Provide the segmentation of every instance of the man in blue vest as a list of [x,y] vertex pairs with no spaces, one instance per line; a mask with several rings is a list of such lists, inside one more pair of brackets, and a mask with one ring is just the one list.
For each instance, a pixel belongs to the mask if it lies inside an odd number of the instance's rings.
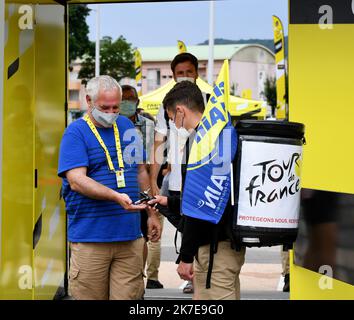
[[[93,299],[97,300],[110,299],[141,299],[144,291],[143,274],[143,241],[140,223],[140,210],[147,208],[144,204],[137,205],[133,203],[139,200],[139,187],[145,190],[149,185],[149,179],[144,164],[145,156],[142,141],[133,124],[128,118],[119,116],[119,106],[122,95],[121,88],[115,80],[108,76],[100,76],[90,80],[87,85],[87,94],[88,112],[86,116],[70,124],[65,132],[61,143],[58,174],[63,178],[63,192],[68,218],[68,238],[71,250],[69,283],[71,295],[76,299]],[[158,241],[161,229],[157,216],[149,209],[148,236],[152,241]]]

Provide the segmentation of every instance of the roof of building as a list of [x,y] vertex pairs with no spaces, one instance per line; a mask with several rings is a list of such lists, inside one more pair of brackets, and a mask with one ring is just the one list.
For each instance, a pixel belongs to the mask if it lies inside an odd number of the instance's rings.
[[[174,57],[178,54],[178,50],[177,46],[159,47],[145,47],[139,48],[143,61],[147,62],[148,61],[172,61]],[[238,52],[242,49],[249,47],[255,47],[262,48],[272,54],[270,50],[262,45],[254,44],[229,44],[225,45],[214,45],[214,60],[219,60],[230,59]],[[187,51],[191,53],[197,57],[199,61],[204,60],[208,60],[209,54],[209,45],[198,45],[196,46],[187,46]]]

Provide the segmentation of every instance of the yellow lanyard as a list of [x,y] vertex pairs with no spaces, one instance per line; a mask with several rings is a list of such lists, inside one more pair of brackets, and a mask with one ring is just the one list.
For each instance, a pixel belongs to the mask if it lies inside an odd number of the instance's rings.
[[[112,171],[117,172],[114,167],[111,157],[107,148],[105,144],[97,130],[97,129],[87,114],[84,118],[91,130],[100,144],[103,149],[105,153],[110,171]],[[124,164],[122,154],[119,132],[116,123],[114,123],[113,126],[114,130],[114,134],[116,146],[117,156],[119,167],[122,171],[124,168]]]

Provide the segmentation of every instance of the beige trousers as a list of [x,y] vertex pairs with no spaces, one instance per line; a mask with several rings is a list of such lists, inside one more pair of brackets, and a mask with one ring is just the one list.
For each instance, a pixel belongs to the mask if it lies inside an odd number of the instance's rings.
[[209,266],[210,246],[206,245],[199,248],[198,253],[194,261],[194,273],[195,299],[204,300],[240,300],[240,284],[239,275],[245,260],[245,248],[238,252],[231,248],[231,245],[229,241],[223,241],[218,243],[218,248],[217,252],[214,256],[213,268],[211,278],[211,287],[206,290],[206,283],[208,267]]
[[[146,271],[147,279],[150,280],[158,280],[158,275],[161,259],[161,240],[157,241],[159,242],[153,242],[149,241],[147,242],[148,250],[146,267]],[[159,214],[159,218],[161,226],[161,235],[162,233],[164,221],[164,216],[161,214]]]
[[74,299],[81,300],[133,300],[141,299],[144,293],[143,270],[143,248],[144,242],[143,237],[133,241],[105,243],[70,243],[71,251],[69,279],[69,287],[70,293]]
[[284,276],[290,272],[289,257],[289,251],[283,251],[283,247],[281,250],[282,269],[282,276]]

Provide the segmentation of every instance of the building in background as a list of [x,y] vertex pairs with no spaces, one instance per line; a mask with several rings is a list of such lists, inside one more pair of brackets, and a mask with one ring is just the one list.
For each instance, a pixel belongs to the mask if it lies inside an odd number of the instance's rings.
[[[230,44],[226,45],[214,45],[214,79],[215,81],[225,59],[229,59],[230,71],[230,90],[233,95],[241,96],[243,90],[247,89],[251,89],[253,99],[263,99],[264,83],[267,77],[275,77],[275,55],[267,48],[257,44]],[[174,57],[178,52],[177,46],[169,47],[148,47],[138,48],[142,56],[142,73],[143,77],[142,84],[142,93],[145,94],[154,90],[165,84],[172,79],[172,73],[170,68],[170,64]],[[198,58],[199,62],[199,75],[203,80],[207,80],[209,47],[208,45],[200,45],[196,46],[187,46],[187,50]]]
[[[249,90],[252,94],[250,98],[258,100],[265,100],[263,94],[265,81],[267,77],[275,77],[275,56],[269,49],[261,45],[255,44],[231,44],[227,45],[214,45],[214,80],[215,80],[225,59],[229,59],[230,73],[230,90],[232,95],[241,96],[244,90]],[[178,52],[177,46],[169,47],[147,47],[139,48],[142,56],[142,94],[146,94],[157,89],[168,82],[172,79],[172,72],[170,68],[170,63]],[[69,79],[69,102],[68,104],[70,120],[74,120],[82,115],[87,109],[85,97],[85,88],[78,76],[81,66],[82,60],[78,59],[72,62]],[[207,80],[209,47],[208,45],[200,45],[196,46],[188,46],[187,50],[198,58],[199,62],[199,75],[203,80]],[[120,80],[120,84],[129,84],[135,86],[135,79],[124,78]]]

